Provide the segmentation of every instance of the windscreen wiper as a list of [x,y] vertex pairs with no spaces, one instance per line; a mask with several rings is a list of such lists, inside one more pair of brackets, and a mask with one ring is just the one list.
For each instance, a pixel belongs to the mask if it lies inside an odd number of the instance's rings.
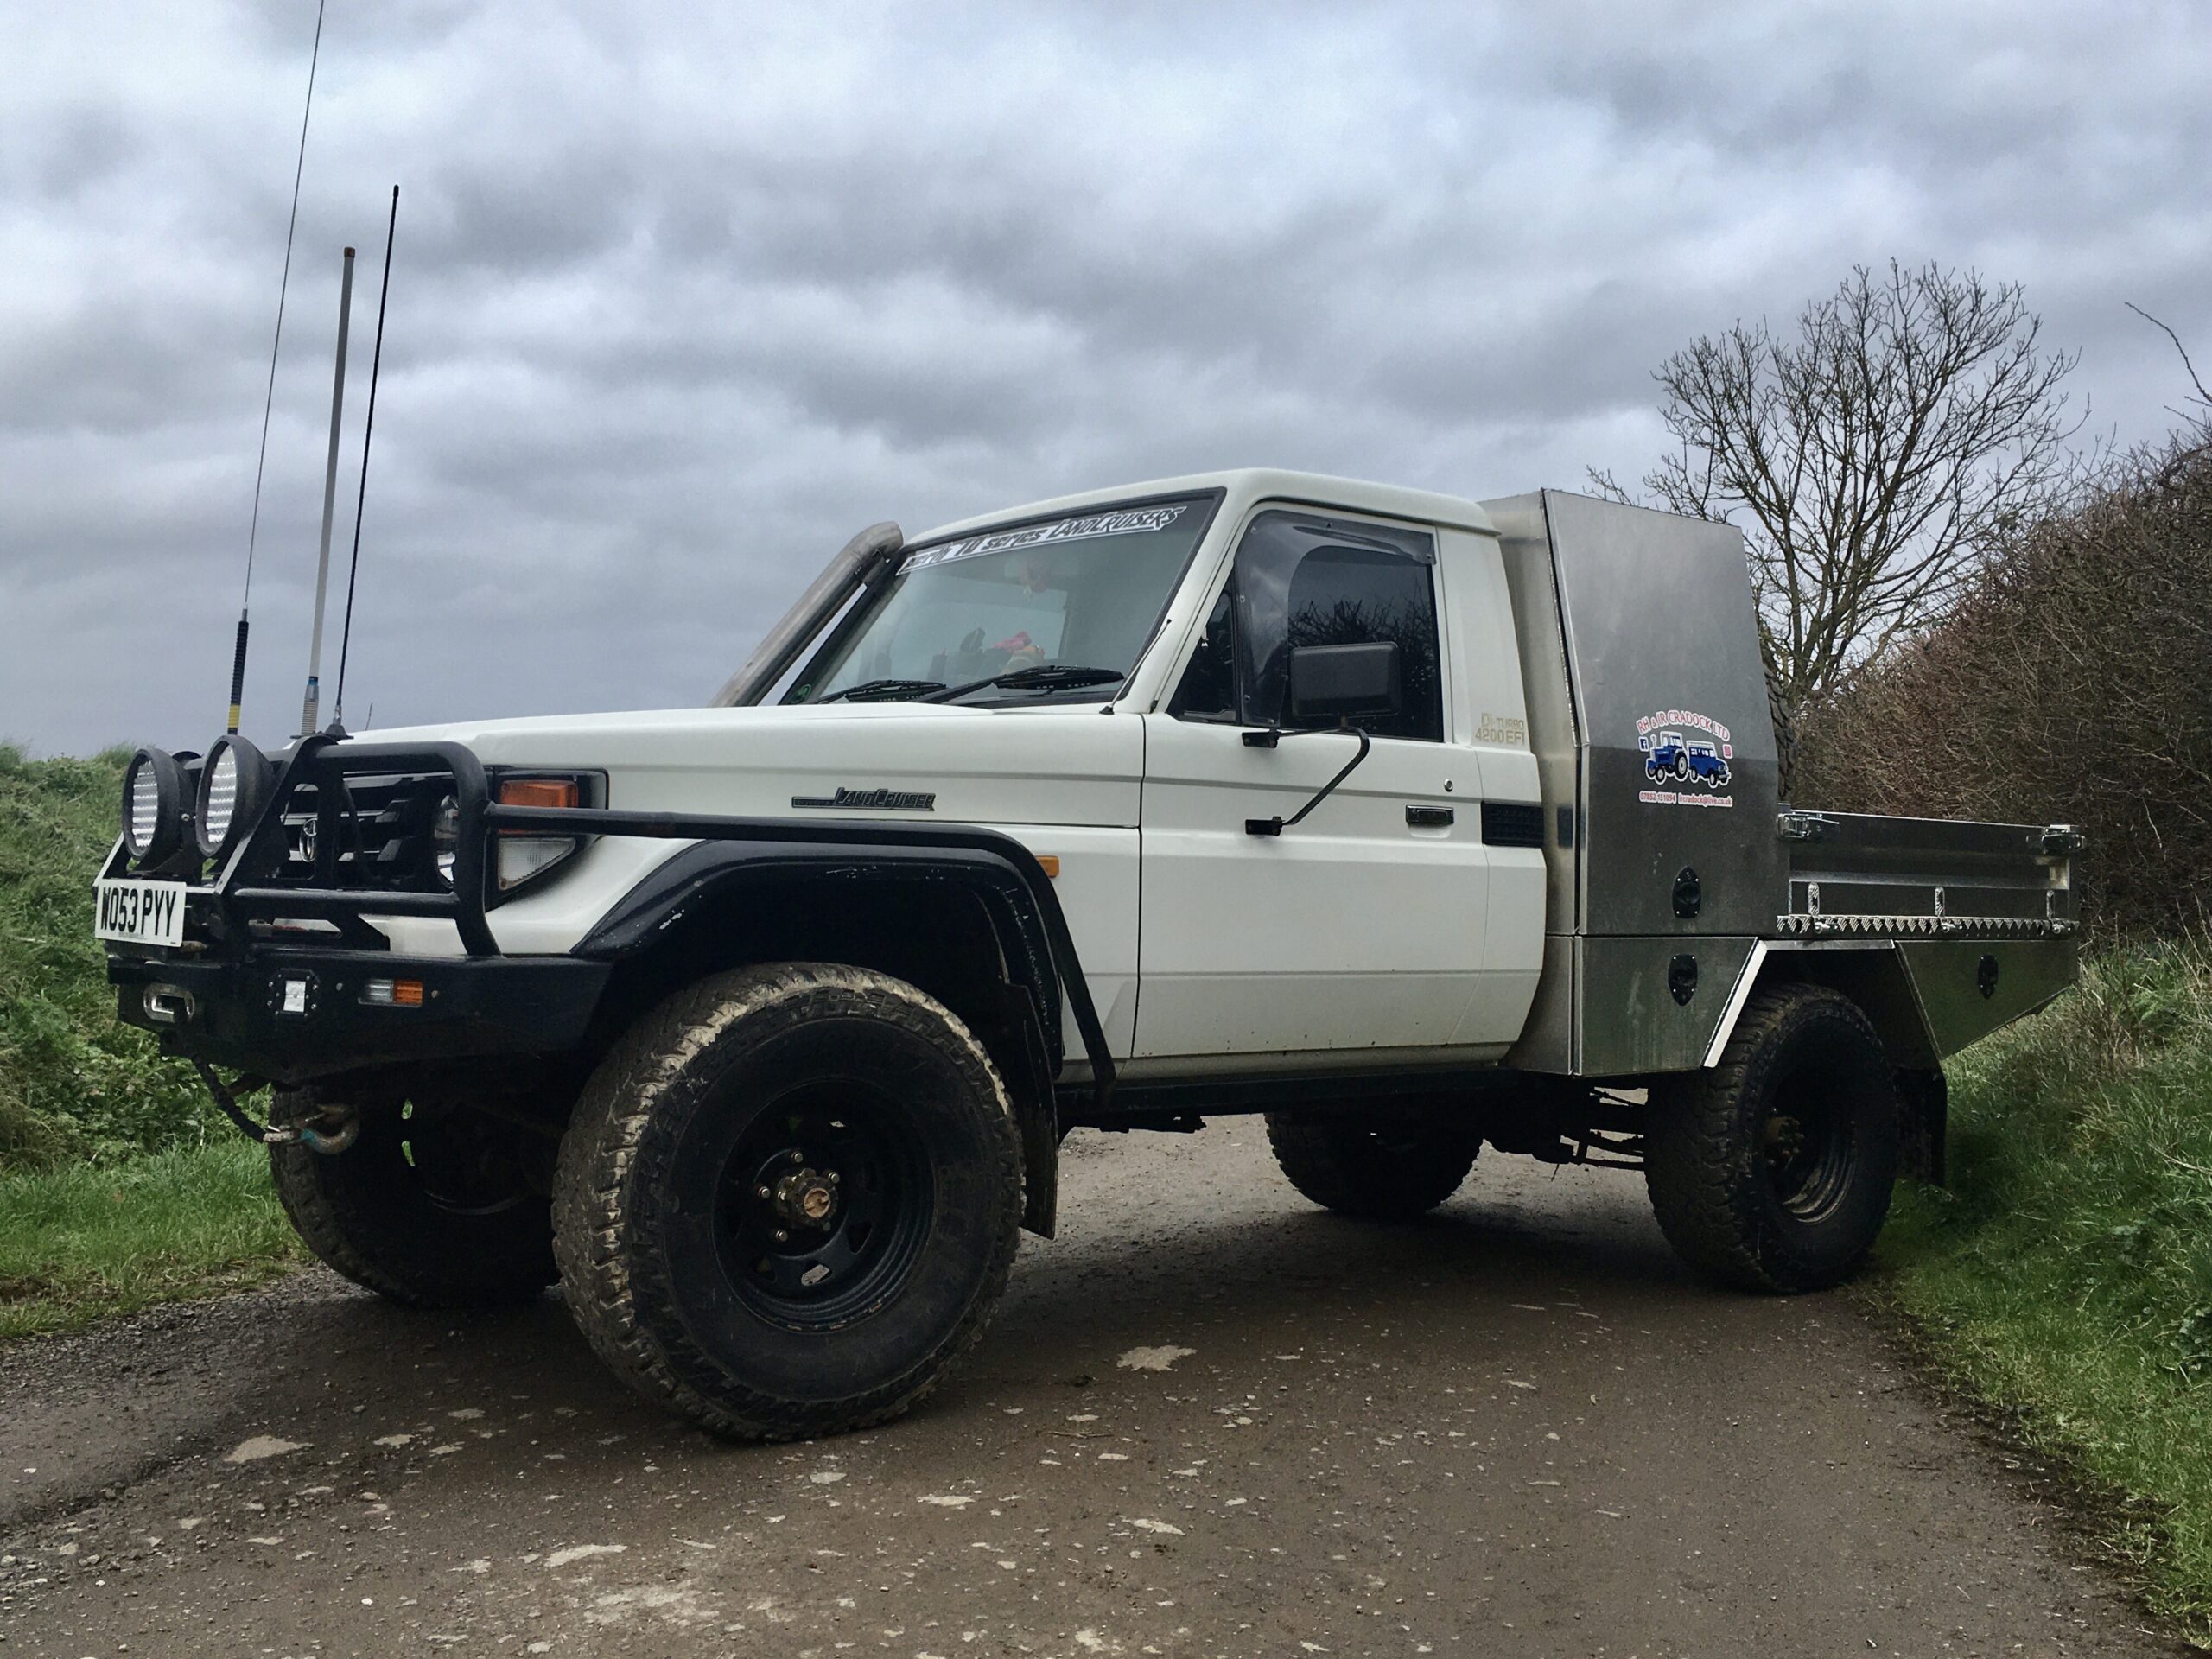
[[944,682],[892,677],[866,681],[817,699],[820,704],[845,700],[860,702],[916,698],[927,693],[942,692],[944,689]]
[[1086,666],[1059,664],[1038,664],[946,689],[936,689],[919,699],[935,702],[949,701],[988,688],[1044,690],[1115,683],[1127,677],[1121,671]]

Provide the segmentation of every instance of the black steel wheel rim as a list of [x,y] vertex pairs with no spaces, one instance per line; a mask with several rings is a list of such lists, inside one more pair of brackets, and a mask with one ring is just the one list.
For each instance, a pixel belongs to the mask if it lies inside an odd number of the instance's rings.
[[1806,1224],[1821,1221],[1834,1211],[1854,1185],[1859,1158],[1859,1144],[1847,1081],[1801,1073],[1787,1080],[1771,1103],[1763,1127],[1763,1147],[1770,1192],[1782,1211]]
[[723,1271],[741,1301],[757,1316],[794,1330],[823,1330],[842,1325],[874,1310],[896,1294],[911,1272],[930,1230],[934,1194],[929,1157],[908,1114],[866,1084],[843,1079],[803,1087],[766,1104],[737,1138],[718,1182],[715,1235]]

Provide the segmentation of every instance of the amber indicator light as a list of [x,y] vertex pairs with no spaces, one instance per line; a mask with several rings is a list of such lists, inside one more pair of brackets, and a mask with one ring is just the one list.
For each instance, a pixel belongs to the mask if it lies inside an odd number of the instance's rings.
[[580,804],[579,783],[572,779],[512,779],[500,781],[498,798],[502,805],[537,808],[574,809]]

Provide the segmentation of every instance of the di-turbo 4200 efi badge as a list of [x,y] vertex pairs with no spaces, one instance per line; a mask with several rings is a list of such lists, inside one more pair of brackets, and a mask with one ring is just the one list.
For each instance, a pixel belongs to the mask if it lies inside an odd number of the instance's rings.
[[934,811],[935,793],[931,792],[902,791],[881,788],[868,790],[852,790],[840,786],[831,796],[791,798],[791,805],[796,809],[818,809],[857,811]]
[[1637,720],[1638,747],[1643,754],[1646,786],[1639,791],[1638,800],[1643,804],[1732,808],[1733,751],[1730,730],[1725,724],[1691,709],[1660,709]]

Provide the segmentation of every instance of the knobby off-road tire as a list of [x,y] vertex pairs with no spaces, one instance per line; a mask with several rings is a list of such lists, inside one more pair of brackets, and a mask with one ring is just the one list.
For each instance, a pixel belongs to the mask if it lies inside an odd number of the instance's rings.
[[1454,1193],[1470,1173],[1481,1145],[1478,1134],[1459,1126],[1415,1122],[1376,1124],[1350,1118],[1319,1118],[1268,1114],[1265,1120],[1270,1147],[1284,1175],[1303,1196],[1328,1209],[1364,1220],[1410,1220],[1440,1205]]
[[913,1406],[980,1338],[1004,1290],[1017,1244],[1023,1197],[1020,1140],[1007,1093],[986,1053],[958,1018],[913,986],[877,972],[837,965],[786,963],[727,972],[680,992],[640,1021],[608,1054],[586,1088],[563,1142],[555,1185],[556,1251],[571,1311],[594,1351],[635,1389],[717,1434],[743,1440],[786,1439],[854,1430],[894,1418]]
[[1789,985],[1761,993],[1745,1008],[1716,1068],[1674,1079],[1652,1090],[1646,1157],[1647,1185],[1662,1230],[1680,1255],[1700,1274],[1726,1285],[1793,1294],[1826,1287],[1847,1280],[1866,1257],[1885,1220],[1900,1159],[1898,1105],[1891,1066],[1878,1036],[1860,1008],[1836,991]]
[[[459,1107],[417,1111],[397,1090],[380,1089],[359,1100],[359,1137],[344,1152],[323,1155],[296,1143],[270,1147],[270,1169],[279,1200],[300,1237],[321,1261],[345,1277],[397,1303],[423,1307],[484,1307],[532,1300],[556,1279],[547,1182],[528,1168],[528,1133]],[[274,1114],[279,1122],[314,1115],[315,1103],[340,1096],[343,1090],[326,1085],[303,1102],[293,1090],[280,1094]]]

